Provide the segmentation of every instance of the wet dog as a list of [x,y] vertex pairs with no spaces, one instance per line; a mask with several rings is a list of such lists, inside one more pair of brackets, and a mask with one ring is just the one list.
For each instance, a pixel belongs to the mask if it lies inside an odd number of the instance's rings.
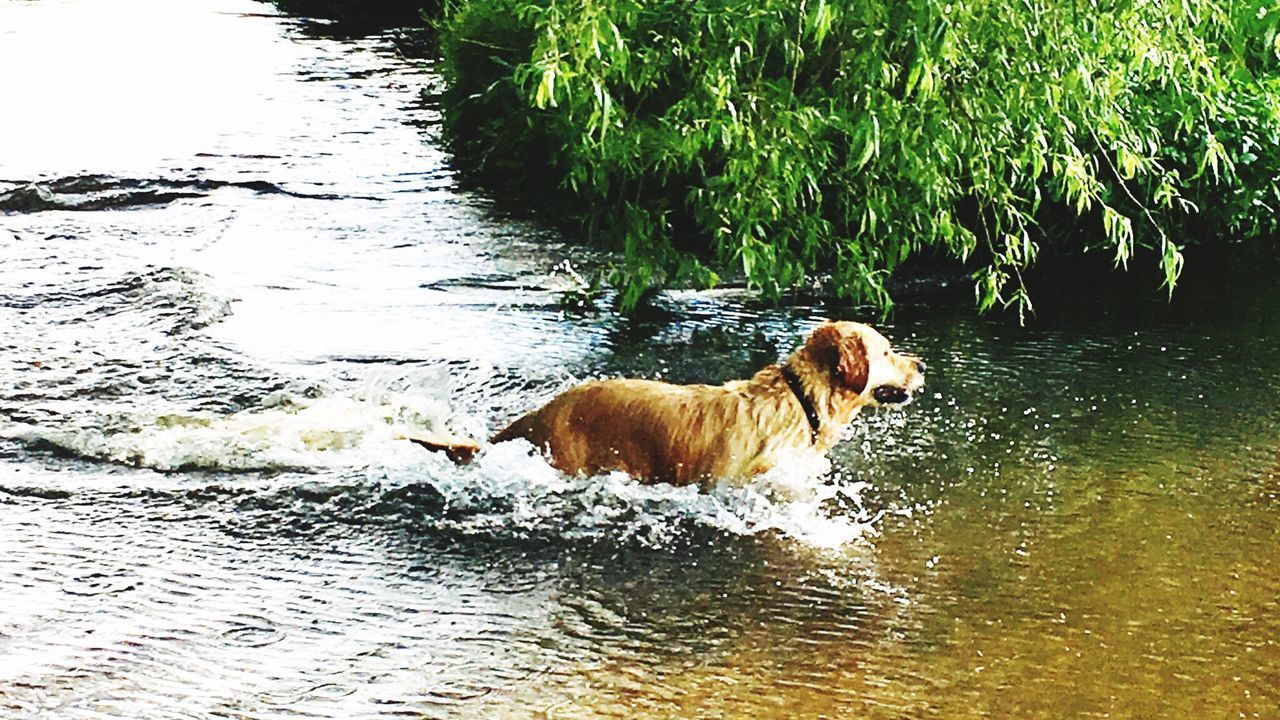
[[[924,362],[893,351],[886,337],[867,325],[849,322],[827,322],[815,329],[804,345],[778,365],[768,365],[750,378],[720,385],[676,385],[656,381],[625,379],[591,381],[567,390],[542,407],[519,418],[492,438],[493,444],[522,437],[545,452],[552,466],[570,474],[620,470],[640,480],[680,485],[747,478],[769,471],[790,453],[807,449],[824,454],[839,440],[843,429],[863,407],[906,405],[924,384]],[[446,451],[455,462],[466,462],[480,447],[470,440],[409,438],[426,448]]]

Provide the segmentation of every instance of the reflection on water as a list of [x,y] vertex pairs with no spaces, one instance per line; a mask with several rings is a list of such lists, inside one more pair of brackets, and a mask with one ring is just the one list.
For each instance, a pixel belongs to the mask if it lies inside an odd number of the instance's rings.
[[461,470],[397,438],[423,426],[479,436],[583,377],[625,375],[704,383],[744,376],[792,348],[820,317],[868,318],[854,307],[767,308],[730,293],[674,294],[648,315],[566,314],[555,294],[576,282],[563,259],[588,268],[600,261],[553,232],[502,216],[484,197],[459,190],[437,140],[436,75],[398,56],[390,37],[320,38],[246,0],[0,3],[0,64],[0,91],[19,112],[0,115],[0,580],[0,715],[19,717],[629,717],[1275,717],[1280,714],[1280,522],[1280,376],[1274,259],[1244,256],[1187,280],[1172,305],[1112,294],[1047,306],[1029,329],[943,304],[900,307],[885,333],[930,363],[928,392],[904,412],[868,415],[823,468],[790,468],[758,484],[709,492],[637,485],[624,477],[565,478],[517,442],[495,448]]

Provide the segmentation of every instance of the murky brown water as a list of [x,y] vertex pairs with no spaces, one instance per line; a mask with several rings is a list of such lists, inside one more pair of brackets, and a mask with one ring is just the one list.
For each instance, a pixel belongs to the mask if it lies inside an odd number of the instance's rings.
[[[57,718],[506,717],[1225,718],[1280,717],[1280,320],[1275,261],[1258,252],[1191,275],[1171,306],[1101,289],[1092,299],[1048,303],[1027,329],[1001,318],[976,319],[963,299],[903,305],[884,329],[930,363],[928,394],[901,414],[867,416],[805,497],[784,501],[765,484],[710,493],[638,486],[623,477],[563,478],[521,445],[499,446],[462,471],[395,438],[399,431],[436,424],[479,435],[584,376],[625,375],[714,382],[744,375],[792,348],[820,317],[873,318],[837,305],[768,308],[731,293],[674,294],[647,316],[564,312],[556,294],[575,283],[563,260],[585,269],[599,262],[569,239],[503,215],[484,195],[460,190],[437,139],[436,75],[397,54],[393,35],[337,39],[246,0],[0,2],[0,318],[0,716]],[[806,482],[802,468],[774,482]]]

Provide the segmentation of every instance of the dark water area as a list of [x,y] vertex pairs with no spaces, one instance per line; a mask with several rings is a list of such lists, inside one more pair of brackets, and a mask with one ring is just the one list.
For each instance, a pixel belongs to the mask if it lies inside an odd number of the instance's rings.
[[[440,80],[430,65],[405,59],[393,32],[338,37],[249,1],[7,1],[0,15],[0,293],[0,716],[17,718],[734,717],[991,718],[1280,717],[1280,291],[1274,254],[1246,248],[1192,265],[1173,302],[1120,290],[1083,271],[1074,291],[1046,293],[1027,327],[1006,316],[976,317],[966,298],[906,299],[885,323],[863,309],[816,301],[776,308],[734,291],[668,293],[643,315],[566,311],[559,298],[606,259],[460,185],[438,138]],[[754,484],[711,491],[639,485],[624,476],[564,477],[519,442],[494,446],[462,469],[399,438],[428,427],[479,437],[583,378],[622,375],[705,383],[744,376],[792,349],[822,317],[868,320],[930,365],[926,393],[902,412],[865,415],[826,465],[787,468]]]

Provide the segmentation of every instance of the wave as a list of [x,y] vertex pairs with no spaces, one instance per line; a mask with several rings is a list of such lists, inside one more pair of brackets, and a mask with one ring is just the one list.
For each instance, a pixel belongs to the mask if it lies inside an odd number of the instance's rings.
[[337,396],[313,398],[276,391],[254,408],[229,414],[209,412],[173,412],[81,420],[76,427],[44,427],[21,423],[0,429],[0,434],[40,447],[83,458],[167,472],[198,470],[242,472],[249,471],[322,470],[368,465],[371,458],[409,457],[415,449],[401,437],[425,426],[421,418],[444,412],[426,407],[432,401],[403,398],[397,404]]
[[59,210],[66,211],[94,211],[166,204],[180,200],[206,197],[211,192],[226,188],[235,188],[265,195],[285,195],[298,198],[324,200],[350,199],[381,200],[375,197],[350,196],[327,193],[309,193],[294,191],[269,181],[228,181],[193,177],[180,179],[156,178],[123,178],[101,175],[80,175],[36,181],[0,181],[6,188],[0,190],[0,213],[30,213]]
[[[61,282],[50,280],[0,292],[0,325],[6,325],[0,373],[0,422],[32,424],[42,432],[71,432],[79,428],[125,428],[148,411],[157,416],[190,407],[222,411],[242,408],[281,384],[269,371],[248,365],[242,359],[206,340],[199,331],[229,315],[232,301],[209,289],[206,276],[183,268],[153,267],[110,277],[69,278]],[[52,444],[90,444],[88,437],[76,441],[51,439]]]
[[[588,540],[604,538],[662,548],[708,531],[739,536],[776,535],[813,548],[839,548],[873,534],[881,513],[867,509],[862,498],[866,485],[833,472],[826,458],[799,454],[791,462],[748,483],[722,483],[706,489],[642,484],[620,472],[570,477],[552,468],[532,445],[521,440],[489,446],[469,466],[457,467],[440,453],[430,453],[403,439],[407,434],[448,431],[476,420],[452,418],[443,399],[416,393],[396,392],[362,397],[334,395],[314,399],[276,392],[256,408],[229,414],[189,413],[134,417],[129,424],[98,422],[75,429],[19,424],[0,426],[0,435],[23,441],[28,448],[171,473],[212,472],[254,472],[242,482],[228,480],[223,483],[257,489],[236,501],[293,509],[299,501],[324,504],[328,519],[357,524],[386,516],[389,503],[397,517],[412,516],[413,525],[470,536]],[[262,489],[260,481],[281,473],[297,473],[294,480]],[[173,488],[190,486],[179,476]],[[398,508],[407,497],[413,504]]]
[[26,312],[20,318],[37,331],[49,325],[63,326],[87,323],[122,315],[140,315],[138,327],[130,330],[135,333],[157,328],[170,335],[205,328],[231,313],[231,301],[208,290],[208,277],[201,273],[182,267],[149,267],[114,278],[63,278],[59,281],[0,292],[0,308],[10,308]]

